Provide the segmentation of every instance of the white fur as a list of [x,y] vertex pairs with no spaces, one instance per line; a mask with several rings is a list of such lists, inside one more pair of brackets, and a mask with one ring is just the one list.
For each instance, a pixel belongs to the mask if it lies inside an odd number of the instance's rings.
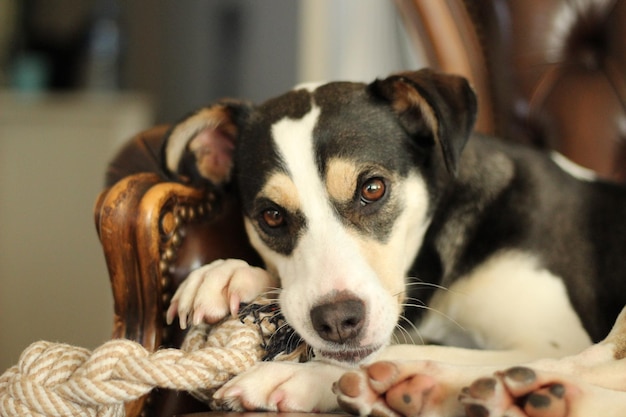
[[562,279],[542,268],[534,257],[528,254],[514,251],[506,251],[496,255],[466,276],[460,279],[447,290],[438,290],[430,305],[432,311],[428,311],[419,330],[423,337],[449,345],[494,350],[521,349],[538,357],[558,357],[579,352],[590,345],[591,341],[570,303]]
[[585,181],[594,181],[598,179],[597,174],[593,171],[589,169],[579,165],[567,158],[563,155],[557,152],[552,152],[551,155],[552,160],[558,165],[566,172],[578,179]]
[[301,90],[303,89],[307,91],[311,92],[315,91],[318,87],[325,84],[325,82],[302,82],[304,83],[297,84],[294,88],[294,90]]

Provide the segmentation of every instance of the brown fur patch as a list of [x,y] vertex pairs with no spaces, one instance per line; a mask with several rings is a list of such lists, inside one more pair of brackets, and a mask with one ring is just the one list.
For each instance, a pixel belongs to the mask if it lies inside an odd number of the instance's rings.
[[266,184],[259,193],[259,197],[264,197],[292,212],[299,211],[301,204],[298,195],[298,191],[295,185],[289,176],[281,172],[277,172],[270,176]]
[[427,125],[431,130],[436,138],[439,136],[437,118],[433,109],[421,95],[411,87],[399,81],[396,86],[396,94],[394,97],[393,107],[397,112],[402,113],[412,108],[418,108],[420,111]]
[[371,267],[379,277],[381,285],[397,300],[397,311],[400,315],[402,308],[402,303],[404,303],[406,297],[404,275],[401,264],[394,255],[395,248],[389,244],[384,244],[372,239],[367,239],[358,233],[351,232],[351,236],[358,244],[361,252]]
[[355,188],[358,180],[359,172],[359,168],[353,162],[346,160],[337,158],[333,158],[327,163],[326,182],[326,187],[331,198],[338,202],[343,203],[350,201],[354,196]]

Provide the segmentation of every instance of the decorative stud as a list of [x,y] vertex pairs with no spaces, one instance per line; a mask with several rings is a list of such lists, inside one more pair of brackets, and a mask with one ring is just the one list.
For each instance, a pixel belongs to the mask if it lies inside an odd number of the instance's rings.
[[159,263],[159,268],[161,275],[164,275],[168,273],[169,271],[169,263],[162,259]]
[[174,252],[173,248],[169,247],[164,251],[163,256],[165,260],[170,261],[174,260],[175,256],[175,252]]
[[175,217],[173,213],[171,212],[167,212],[162,216],[161,223],[161,228],[163,232],[165,235],[169,235],[175,230],[176,226]]

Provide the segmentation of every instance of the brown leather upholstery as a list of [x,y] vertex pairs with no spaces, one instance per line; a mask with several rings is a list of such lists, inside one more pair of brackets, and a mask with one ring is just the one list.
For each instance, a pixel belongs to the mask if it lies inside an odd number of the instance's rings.
[[[607,177],[626,180],[626,0],[396,0],[410,33],[421,36],[432,66],[464,75],[471,79],[479,95],[480,112],[478,130],[496,134],[512,140],[555,149]],[[107,186],[96,202],[95,219],[109,270],[115,305],[114,336],[136,340],[149,349],[179,345],[182,335],[177,326],[167,327],[164,322],[164,313],[173,292],[191,268],[218,258],[233,257],[259,261],[247,244],[235,199],[214,190],[199,190],[168,181],[160,170],[159,147],[167,125],[138,134],[111,163],[107,175]],[[199,407],[183,396],[164,391],[128,405],[128,415],[166,416]]]
[[576,162],[591,169],[608,178],[626,181],[626,0],[396,0],[410,34],[423,44],[431,67],[467,76],[473,83],[479,96],[478,130],[520,142],[557,150]]

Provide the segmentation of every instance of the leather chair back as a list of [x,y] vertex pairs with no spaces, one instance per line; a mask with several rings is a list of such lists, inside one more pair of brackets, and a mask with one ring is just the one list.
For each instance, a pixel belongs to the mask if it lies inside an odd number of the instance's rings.
[[577,163],[593,170],[603,177],[621,181],[626,180],[626,0],[395,0],[410,34],[426,53],[429,65],[442,70],[467,76],[472,82],[479,96],[478,130],[504,138],[558,151]]

